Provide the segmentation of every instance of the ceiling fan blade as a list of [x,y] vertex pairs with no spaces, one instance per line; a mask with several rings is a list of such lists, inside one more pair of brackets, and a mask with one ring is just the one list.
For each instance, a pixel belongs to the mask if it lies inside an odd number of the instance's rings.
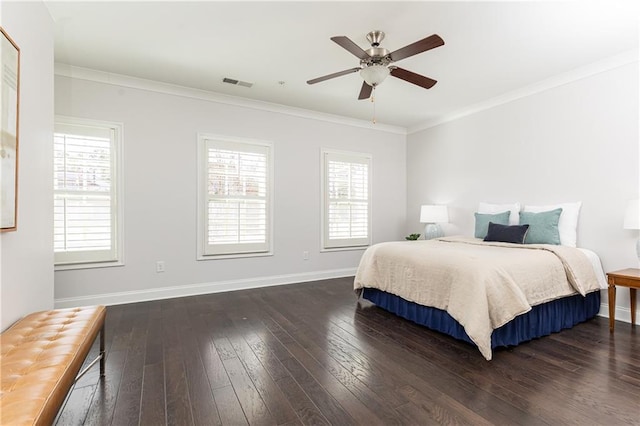
[[441,37],[436,34],[430,36],[399,49],[388,54],[387,56],[394,62],[426,51],[440,46],[444,45],[444,42]]
[[397,68],[392,69],[390,73],[393,76],[424,88],[429,89],[435,85],[437,81],[432,79],[401,68]]
[[373,88],[365,82],[363,80],[363,84],[358,98],[360,100],[367,99],[371,96],[372,90]]
[[313,84],[324,81],[330,79],[345,75],[359,71],[362,68],[358,67],[356,67],[351,69],[345,70],[327,75],[310,80],[307,81],[307,84]]
[[364,60],[370,58],[369,54],[361,48],[346,36],[335,36],[330,39],[357,57]]

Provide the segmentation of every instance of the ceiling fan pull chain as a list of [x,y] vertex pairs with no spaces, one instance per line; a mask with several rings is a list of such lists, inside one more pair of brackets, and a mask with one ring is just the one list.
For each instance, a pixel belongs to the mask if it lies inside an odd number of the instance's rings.
[[376,112],[375,95],[376,85],[374,85],[372,89],[371,101],[373,105],[373,116],[372,123],[375,124],[376,124]]

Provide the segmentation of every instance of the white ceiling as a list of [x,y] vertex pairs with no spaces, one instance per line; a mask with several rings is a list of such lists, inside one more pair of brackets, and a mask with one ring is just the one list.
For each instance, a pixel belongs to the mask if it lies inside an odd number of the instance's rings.
[[[429,91],[390,76],[376,91],[377,122],[409,128],[546,79],[628,51],[638,49],[638,20],[640,4],[637,0],[601,0],[597,1],[439,2],[216,2],[68,2],[46,1],[55,22],[55,61],[59,63],[180,85],[215,92],[370,121],[373,114],[372,102],[356,100],[363,80],[356,73],[312,85],[305,84],[308,79],[358,66],[358,59],[329,39],[336,35],[345,35],[363,48],[367,49],[366,32],[376,29],[388,34],[381,45],[392,51],[435,33],[445,40],[444,46],[398,62],[399,66],[439,81]],[[252,89],[221,83],[224,76],[254,83]]]

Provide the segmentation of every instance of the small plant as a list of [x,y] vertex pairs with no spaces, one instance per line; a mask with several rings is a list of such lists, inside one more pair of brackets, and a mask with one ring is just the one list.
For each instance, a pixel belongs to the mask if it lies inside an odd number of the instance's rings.
[[412,240],[410,241],[417,240],[421,235],[422,234],[417,234],[413,233],[415,234],[410,234],[410,235],[405,237],[406,240]]

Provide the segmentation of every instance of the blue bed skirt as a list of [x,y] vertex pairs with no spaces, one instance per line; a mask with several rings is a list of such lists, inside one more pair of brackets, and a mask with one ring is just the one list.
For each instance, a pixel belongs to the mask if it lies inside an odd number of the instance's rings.
[[[596,316],[600,308],[600,291],[595,291],[583,297],[579,294],[559,299],[532,307],[531,311],[518,316],[508,323],[493,331],[491,342],[491,348],[511,346],[572,327]],[[362,297],[372,302],[376,305],[399,316],[432,329],[473,344],[463,327],[445,311],[436,308],[424,306],[406,300],[398,296],[374,288],[363,288]]]

